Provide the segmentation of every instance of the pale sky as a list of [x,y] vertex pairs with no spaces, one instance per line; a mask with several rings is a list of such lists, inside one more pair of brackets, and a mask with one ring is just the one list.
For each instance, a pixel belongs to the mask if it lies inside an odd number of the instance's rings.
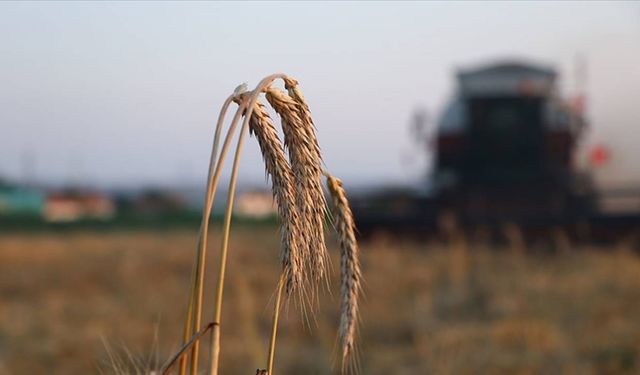
[[[474,3],[367,2],[349,3],[203,3],[103,2],[19,3],[1,2],[0,13],[0,175],[20,180],[28,163],[39,180],[53,182],[86,180],[108,185],[164,184],[204,184],[215,120],[221,102],[242,81],[254,86],[262,76],[282,71],[298,79],[313,112],[327,167],[348,182],[395,181],[403,183],[418,180],[425,167],[407,130],[414,108],[423,106],[435,117],[453,91],[453,69],[506,57],[523,57],[553,65],[563,74],[562,87],[567,93],[573,89],[572,67],[577,53],[587,59],[589,111],[592,128],[589,141],[609,144],[614,149],[609,173],[640,177],[637,161],[640,135],[640,3]],[[264,182],[262,163],[254,140],[248,140],[239,180],[246,182]]]

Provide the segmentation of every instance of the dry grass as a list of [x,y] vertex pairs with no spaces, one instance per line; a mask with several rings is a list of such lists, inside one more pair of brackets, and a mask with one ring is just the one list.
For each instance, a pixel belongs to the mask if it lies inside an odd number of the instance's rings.
[[[392,241],[380,237],[361,245],[362,266],[366,276],[366,297],[362,304],[363,319],[360,329],[363,374],[547,374],[636,374],[640,372],[640,258],[630,251],[583,248],[557,255],[514,254],[505,249],[483,250],[479,243],[471,242],[464,256],[453,256],[447,244]],[[2,235],[0,246],[0,374],[95,374],[99,365],[108,368],[109,360],[101,337],[117,352],[126,346],[135,358],[155,357],[154,336],[158,332],[159,359],[167,359],[181,344],[177,337],[185,311],[184,305],[166,302],[184,300],[184,287],[189,281],[196,232],[93,233]],[[226,341],[222,348],[221,372],[225,374],[249,374],[266,362],[266,347],[271,325],[271,311],[266,309],[278,277],[271,270],[278,267],[280,243],[272,228],[236,228],[229,266],[230,276],[223,313],[228,319],[222,330]],[[315,330],[310,333],[301,323],[299,314],[290,311],[281,322],[276,369],[281,374],[333,374],[331,357],[339,359],[335,328],[341,312],[330,296],[323,296]],[[451,274],[457,269],[467,270],[464,283],[457,283]],[[339,262],[337,244],[329,247],[334,262]],[[221,237],[217,226],[211,235],[215,244]],[[205,306],[205,316],[211,313],[211,306]],[[207,283],[216,275],[208,271]],[[465,262],[466,266],[454,266],[455,262]]]

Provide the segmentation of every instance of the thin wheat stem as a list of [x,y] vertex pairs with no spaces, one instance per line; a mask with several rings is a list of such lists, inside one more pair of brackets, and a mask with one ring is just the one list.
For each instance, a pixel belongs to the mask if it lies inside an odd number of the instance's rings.
[[[212,150],[210,158],[208,176],[207,191],[205,198],[204,207],[199,236],[197,257],[192,269],[191,286],[187,311],[187,316],[185,320],[183,339],[183,344],[187,342],[194,331],[193,317],[194,313],[194,305],[196,301],[197,290],[201,277],[200,270],[204,261],[205,255],[203,249],[206,249],[206,238],[210,214],[213,201],[213,174],[217,156],[221,131],[224,120],[229,107],[233,100],[234,96],[230,95],[224,102],[219,114],[216,126]],[[180,359],[180,369],[179,374],[184,375],[186,372],[186,354],[183,354]]]
[[[203,329],[196,333],[185,342],[180,350],[164,364],[161,368],[159,372],[160,374],[165,375],[169,374],[171,369],[179,357],[182,358],[189,348],[191,348],[195,343],[199,341],[201,337],[205,335],[214,325],[214,323],[208,323]],[[124,372],[116,372],[119,373],[126,373]]]
[[[213,176],[211,184],[212,188],[209,193],[211,197],[210,205],[212,203],[216,193],[222,170],[229,148],[240,118],[246,107],[246,102],[237,97],[237,101],[239,102],[239,106],[227,132]],[[192,355],[192,370],[195,365],[197,370],[197,357],[194,359]],[[199,350],[199,342],[196,347],[194,344],[194,351]],[[194,333],[200,327],[194,326]],[[207,209],[211,210],[211,206]]]
[[261,92],[272,82],[276,79],[287,77],[283,74],[274,74],[263,79],[257,86],[251,94],[244,116],[244,121],[238,139],[229,186],[228,198],[223,227],[223,235],[219,268],[214,309],[214,318],[213,322],[216,324],[213,328],[212,333],[210,375],[217,375],[219,366],[220,338],[220,328],[222,301],[224,286],[224,281],[226,268],[232,209],[233,211],[233,200],[235,196],[235,189],[240,157],[242,151],[244,136],[247,132],[252,113],[255,105]]
[[217,325],[213,327],[212,333],[211,358],[211,363],[210,374],[217,375],[219,353],[220,331],[219,323],[221,319],[221,312],[222,298],[228,251],[228,246],[230,234],[231,218],[235,194],[235,190],[240,157],[242,149],[244,137],[244,127],[239,135],[229,187],[227,205],[224,218],[222,244],[222,249],[221,253],[215,304],[216,307],[214,321]]
[[284,272],[279,279],[278,286],[274,308],[274,312],[273,316],[272,325],[271,337],[269,346],[268,359],[267,374],[273,374],[273,366],[275,353],[276,341],[281,301],[282,294],[285,282]]
[[[223,165],[235,130],[245,108],[244,103],[241,103],[237,109],[226,136],[223,145],[222,150],[215,165],[215,170],[211,176],[208,188],[203,217],[203,221],[201,225],[198,247],[199,251],[198,253],[199,257],[197,273],[197,278],[194,291],[194,305],[192,309],[193,321],[191,333],[199,331],[200,329],[202,313],[202,304],[204,284],[204,276],[207,244],[208,240],[208,228],[209,220]],[[199,341],[194,343],[191,352],[191,375],[197,374],[199,351]],[[214,148],[217,153],[220,136],[220,131],[216,128],[216,139],[214,139]],[[232,101],[237,98],[232,96]],[[181,360],[181,371],[183,365]]]
[[[190,293],[187,311],[187,316],[185,320],[183,340],[183,345],[189,340],[189,336],[192,330],[192,318],[194,306],[194,301],[196,277],[197,262],[194,262],[192,273],[191,283],[192,287]],[[184,351],[180,357],[179,366],[179,375],[185,375],[187,368],[187,353]]]

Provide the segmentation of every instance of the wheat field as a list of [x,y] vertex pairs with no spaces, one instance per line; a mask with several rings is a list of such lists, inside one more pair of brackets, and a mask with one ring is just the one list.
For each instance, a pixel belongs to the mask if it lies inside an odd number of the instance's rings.
[[[526,254],[476,241],[456,241],[454,245],[438,241],[412,242],[378,236],[360,245],[364,279],[358,349],[362,374],[638,374],[640,365],[640,257],[627,245],[608,248],[580,247],[556,255],[538,248]],[[45,374],[134,373],[163,362],[179,348],[186,303],[184,290],[189,284],[197,231],[132,231],[4,234],[0,235],[0,374]],[[241,226],[235,228],[231,238],[226,300],[223,309],[221,374],[243,374],[262,366],[266,360],[277,276],[272,270],[279,265],[280,240],[273,226]],[[339,296],[322,291],[318,314],[307,324],[292,301],[285,305],[279,329],[276,371],[283,374],[332,374],[340,372],[340,347],[336,332],[340,322]],[[328,237],[332,264],[340,263],[336,238]],[[217,226],[210,235],[214,244],[218,243],[220,233]],[[340,284],[335,270],[330,276],[333,287]],[[214,274],[206,274],[206,285],[212,285]],[[219,250],[212,246],[210,250],[213,259]],[[205,295],[214,292],[205,287]]]

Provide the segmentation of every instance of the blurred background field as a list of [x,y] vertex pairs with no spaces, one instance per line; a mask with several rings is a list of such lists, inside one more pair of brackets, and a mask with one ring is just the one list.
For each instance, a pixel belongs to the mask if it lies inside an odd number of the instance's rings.
[[[362,371],[366,374],[637,374],[640,370],[640,260],[631,242],[604,247],[532,245],[525,254],[512,245],[490,245],[477,236],[416,242],[375,235],[361,247],[366,284],[360,339]],[[56,374],[114,372],[109,348],[124,366],[134,362],[154,364],[167,358],[177,347],[186,303],[185,296],[196,242],[195,230],[174,230],[30,232],[0,234],[0,374]],[[223,317],[222,372],[229,374],[250,373],[265,362],[271,310],[279,248],[275,227],[246,225],[239,226],[232,235],[230,266]],[[279,374],[335,374],[337,313],[335,273],[333,295],[324,292],[322,306],[310,328],[306,328],[297,309],[290,306],[282,322],[276,363]],[[211,259],[217,255],[218,230],[212,238]],[[334,264],[337,260],[335,242],[330,244]],[[208,276],[206,293],[211,293],[213,280]]]

